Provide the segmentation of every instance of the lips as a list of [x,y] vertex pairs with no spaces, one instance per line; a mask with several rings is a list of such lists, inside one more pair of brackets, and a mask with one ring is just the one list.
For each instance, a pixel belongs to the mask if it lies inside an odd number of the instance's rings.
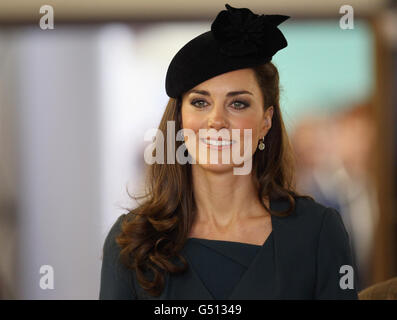
[[229,147],[230,146],[236,142],[233,140],[226,140],[216,139],[218,140],[212,139],[206,139],[202,138],[201,141],[209,147],[212,148],[214,147],[218,149],[225,148]]

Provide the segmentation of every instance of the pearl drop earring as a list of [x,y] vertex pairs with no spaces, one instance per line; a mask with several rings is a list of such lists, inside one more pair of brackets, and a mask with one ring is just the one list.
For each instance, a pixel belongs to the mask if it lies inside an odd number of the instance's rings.
[[263,151],[265,149],[264,138],[263,138],[259,140],[259,145],[258,146],[259,150]]

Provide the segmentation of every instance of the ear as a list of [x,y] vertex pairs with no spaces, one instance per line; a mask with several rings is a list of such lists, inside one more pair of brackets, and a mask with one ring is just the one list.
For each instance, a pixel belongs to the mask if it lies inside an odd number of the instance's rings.
[[271,105],[270,108],[269,106],[265,112],[266,125],[268,130],[271,128],[272,124],[272,120],[274,109],[273,105],[272,107]]
[[271,106],[267,108],[264,114],[264,116],[261,129],[261,137],[264,137],[270,129],[272,125],[272,120],[274,109],[274,108],[275,107]]

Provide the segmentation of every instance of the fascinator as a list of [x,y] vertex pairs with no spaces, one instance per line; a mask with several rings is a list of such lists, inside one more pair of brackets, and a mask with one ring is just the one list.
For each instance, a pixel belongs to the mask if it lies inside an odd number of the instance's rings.
[[211,30],[200,35],[191,40],[180,49],[172,59],[167,71],[165,85],[168,97],[176,98],[200,83],[218,75],[234,70],[251,67],[271,61],[276,52],[287,46],[287,41],[277,26],[289,18],[289,16],[281,15],[263,15],[254,14],[249,8],[235,8],[225,3],[226,10],[220,11],[211,25]]

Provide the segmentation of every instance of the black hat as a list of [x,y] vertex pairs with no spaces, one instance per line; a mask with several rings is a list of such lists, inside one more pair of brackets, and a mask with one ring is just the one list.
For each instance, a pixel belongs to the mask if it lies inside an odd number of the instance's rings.
[[287,46],[287,41],[277,26],[289,18],[289,16],[279,15],[257,15],[247,8],[234,8],[226,3],[227,10],[220,11],[211,26],[211,30],[196,37],[183,46],[173,58],[168,68],[166,78],[166,92],[169,97],[176,98],[200,83],[220,74],[239,69],[253,67],[270,61],[275,53]]

